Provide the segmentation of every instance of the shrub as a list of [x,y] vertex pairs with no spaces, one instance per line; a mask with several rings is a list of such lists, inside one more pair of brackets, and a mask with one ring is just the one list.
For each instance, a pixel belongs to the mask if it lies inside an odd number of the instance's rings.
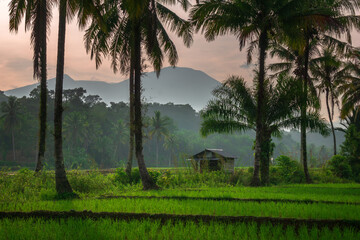
[[117,168],[115,172],[115,178],[114,176],[115,182],[119,183],[123,185],[127,185],[127,184],[131,183],[131,178],[130,180],[126,173],[124,169],[122,168]]
[[155,183],[157,183],[158,180],[161,175],[161,171],[157,170],[150,170],[152,169],[148,170],[150,176]]
[[338,155],[334,155],[329,162],[329,167],[333,174],[338,177],[346,179],[351,179],[352,175],[351,167],[346,157],[344,156]]
[[238,169],[240,170],[235,170],[234,173],[231,174],[228,181],[230,185],[237,186],[249,186],[251,182],[252,174],[244,169]]
[[288,183],[300,183],[304,181],[304,174],[299,163],[297,161],[293,160],[289,157],[288,156],[280,155],[275,161],[278,168],[277,172],[278,172],[279,179],[281,182]]
[[332,171],[329,168],[323,167],[319,169],[311,169],[312,180],[316,183],[344,183],[348,182],[347,180],[340,178],[334,175]]
[[71,186],[72,186],[73,190],[80,193],[93,194],[98,194],[106,192],[111,190],[115,187],[112,182],[109,176],[105,176],[101,173],[99,171],[93,170],[86,173],[83,173],[77,170],[72,170],[74,171],[69,172],[68,177]]

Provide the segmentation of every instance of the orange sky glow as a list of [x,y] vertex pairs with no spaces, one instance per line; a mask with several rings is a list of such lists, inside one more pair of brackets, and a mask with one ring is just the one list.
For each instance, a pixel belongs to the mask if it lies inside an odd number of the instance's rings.
[[[251,81],[252,71],[252,66],[246,66],[246,51],[240,52],[237,40],[234,36],[219,37],[214,42],[207,42],[201,34],[194,35],[194,42],[190,48],[187,48],[183,45],[182,40],[170,33],[178,49],[179,59],[177,66],[182,67],[188,67],[203,71],[219,81],[224,81],[229,75],[242,75],[247,81]],[[8,6],[9,0],[0,0],[0,90],[7,90],[34,83],[32,68],[32,51],[30,45],[30,32],[25,33],[23,23],[17,34],[9,32],[8,18]],[[86,53],[83,42],[83,32],[78,29],[74,19],[67,28],[65,62],[65,72],[76,80],[97,80],[109,82],[120,82],[128,77],[118,74],[114,74],[111,69],[109,61],[104,61],[103,65],[97,71],[94,63]],[[53,16],[48,44],[48,78],[52,78],[55,76],[57,37],[57,29],[58,21],[57,6],[54,6]],[[353,44],[358,47],[360,38],[359,33],[353,33]],[[174,9],[185,18],[187,14],[176,8]],[[166,62],[163,67],[170,66]],[[145,70],[152,71],[152,67]]]
[[[179,56],[178,67],[188,67],[203,71],[220,81],[224,80],[231,75],[242,75],[250,78],[252,71],[246,65],[245,52],[240,53],[237,41],[234,36],[220,37],[211,43],[207,42],[201,34],[194,35],[194,42],[190,48],[187,48],[183,45],[182,40],[171,34],[173,40],[176,44]],[[33,84],[35,81],[32,76],[32,51],[30,45],[30,32],[24,32],[24,24],[22,24],[17,34],[8,32],[9,27],[8,6],[9,0],[0,0],[0,90],[4,91],[26,85]],[[120,82],[128,77],[118,74],[114,74],[111,69],[109,61],[104,61],[103,65],[97,71],[94,63],[86,53],[83,42],[83,32],[78,29],[74,19],[67,27],[65,62],[65,72],[76,80],[97,80],[109,82]],[[50,34],[48,44],[48,78],[55,77],[56,63],[57,31],[58,20],[57,6],[54,8]],[[183,17],[187,15],[176,9]],[[170,66],[166,62],[163,67]],[[152,71],[152,67],[145,70]]]

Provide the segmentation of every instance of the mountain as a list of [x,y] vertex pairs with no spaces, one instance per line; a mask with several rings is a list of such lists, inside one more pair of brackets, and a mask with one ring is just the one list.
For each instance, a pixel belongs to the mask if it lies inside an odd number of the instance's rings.
[[[332,148],[333,146],[333,138],[331,133],[329,136],[322,136],[321,134],[312,132],[308,132],[307,135],[307,144],[309,145],[313,144],[317,146],[321,146],[323,145]],[[338,148],[345,140],[345,133],[341,131],[335,130],[335,134]],[[299,131],[295,130],[291,130],[288,134],[292,137],[291,138],[300,143],[300,138],[301,136]]]
[[[165,104],[171,102],[177,104],[190,104],[194,109],[198,111],[202,109],[212,97],[211,93],[213,89],[221,84],[221,83],[203,72],[189,68],[176,67],[177,68],[168,67],[163,69],[158,79],[155,72],[144,73],[142,77],[142,84],[144,91],[143,96],[147,102],[156,102]],[[98,81],[89,81],[83,80],[79,81],[72,79],[69,75],[64,75],[64,89],[82,88],[86,89],[87,93],[93,95],[99,95],[106,103],[123,101],[128,103],[129,95],[128,91],[129,87],[129,79],[118,83],[110,83]],[[5,92],[6,95],[12,95],[19,97],[28,96],[29,94],[39,84],[30,85],[10,90]],[[55,87],[55,78],[48,80],[48,88],[53,91]]]

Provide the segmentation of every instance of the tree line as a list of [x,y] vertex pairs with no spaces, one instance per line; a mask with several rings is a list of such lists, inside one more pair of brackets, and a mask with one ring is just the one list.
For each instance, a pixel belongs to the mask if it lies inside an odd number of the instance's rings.
[[[65,55],[66,23],[76,17],[80,28],[86,29],[84,38],[86,50],[99,67],[104,57],[110,56],[113,70],[129,75],[130,83],[130,98],[129,117],[130,121],[129,148],[127,173],[131,167],[133,155],[136,157],[144,189],[158,189],[147,172],[143,154],[143,124],[141,104],[141,74],[146,66],[145,59],[159,75],[165,56],[171,65],[176,65],[178,58],[175,44],[168,35],[168,30],[175,32],[178,37],[182,38],[185,45],[189,47],[193,40],[192,36],[194,31],[201,31],[209,41],[214,40],[217,36],[231,34],[236,36],[241,50],[247,45],[249,63],[257,50],[258,60],[255,94],[256,108],[252,121],[256,131],[254,172],[252,185],[268,184],[269,155],[270,145],[268,139],[269,131],[266,110],[268,99],[268,71],[266,60],[270,52],[278,46],[285,46],[296,57],[289,59],[287,54],[282,58],[293,62],[294,66],[289,65],[285,66],[301,83],[300,108],[300,127],[302,135],[301,146],[301,159],[307,181],[311,182],[307,167],[306,134],[307,129],[310,125],[308,109],[314,109],[316,104],[311,103],[312,83],[309,71],[311,59],[322,41],[333,43],[336,49],[345,52],[353,47],[337,47],[342,45],[338,39],[345,36],[351,42],[350,30],[359,28],[359,18],[354,14],[359,7],[359,0],[277,0],[273,1],[239,0],[221,0],[197,1],[193,7],[188,0],[167,0],[112,0],[108,1],[96,0],[44,0],[30,1],[12,0],[9,5],[10,11],[10,31],[18,31],[21,20],[25,18],[25,29],[31,29],[31,42],[34,53],[34,78],[40,79],[40,100],[38,157],[36,171],[41,171],[45,154],[47,90],[46,83],[46,45],[48,30],[52,15],[52,9],[57,3],[59,11],[58,48],[54,105],[54,140],[56,187],[58,193],[73,193],[66,176],[63,152],[63,82]],[[343,95],[345,100],[343,117],[358,104],[358,90],[351,94],[347,90]],[[167,6],[177,4],[186,11],[190,9],[190,19],[184,20],[171,11]],[[284,69],[278,66],[278,70]]]
[[[87,95],[83,88],[64,90],[63,96],[64,100],[64,161],[66,169],[81,169],[126,167],[129,144],[129,104],[121,102],[107,105],[96,95]],[[185,159],[205,148],[223,148],[237,156],[236,167],[253,166],[253,152],[252,147],[255,135],[254,131],[245,132],[238,135],[216,134],[203,138],[199,133],[201,118],[197,112],[188,105],[144,103],[144,129],[144,154],[147,165],[151,167],[185,167],[187,163]],[[37,149],[36,138],[38,130],[37,122],[38,118],[37,109],[39,104],[40,88],[35,88],[28,97],[17,98],[10,97],[0,103],[0,160],[1,166],[14,168],[18,166],[35,168]],[[281,138],[272,138],[275,145],[273,158],[283,155],[288,155],[296,159],[298,154],[298,147],[297,136],[285,132]],[[53,141],[53,129],[51,125],[53,114],[54,91],[49,91],[47,124],[49,127],[47,131],[47,149],[44,163],[47,169],[54,169],[54,149],[50,143]],[[310,145],[309,155],[312,167],[321,167],[331,156],[330,148],[317,143]]]

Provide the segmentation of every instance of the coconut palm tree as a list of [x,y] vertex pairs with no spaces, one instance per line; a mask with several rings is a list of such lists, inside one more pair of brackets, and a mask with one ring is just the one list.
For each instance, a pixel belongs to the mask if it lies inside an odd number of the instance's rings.
[[49,30],[52,14],[51,10],[55,0],[32,0],[34,1],[26,0],[27,1],[19,0],[13,0],[9,2],[10,27],[10,31],[18,32],[19,26],[23,17],[25,20],[25,31],[31,28],[31,43],[33,50],[33,77],[40,81],[40,98],[39,121],[39,133],[38,146],[37,163],[35,171],[38,172],[42,170],[43,166],[45,152],[46,136],[47,99],[47,37]]
[[160,143],[162,137],[165,138],[169,136],[169,130],[168,128],[171,124],[172,123],[170,118],[166,116],[162,117],[160,111],[155,111],[155,115],[151,118],[150,128],[149,135],[150,138],[156,137],[156,166],[159,166],[158,158],[159,152],[159,141]]
[[306,123],[307,113],[310,111],[316,111],[320,109],[320,103],[317,97],[316,89],[314,83],[309,76],[308,66],[311,59],[320,54],[318,47],[319,40],[316,38],[309,38],[304,45],[293,45],[291,42],[292,39],[288,39],[282,44],[276,41],[272,41],[270,54],[273,58],[275,56],[281,59],[282,62],[269,65],[269,69],[276,73],[271,76],[277,76],[278,74],[289,73],[287,74],[293,73],[302,85],[301,89],[302,89],[300,105],[299,105],[302,118],[302,123],[300,126],[300,149],[301,147],[300,155],[300,159],[304,169],[306,180],[309,184],[312,181],[308,170],[307,159],[307,140],[306,136],[307,134]]
[[[339,40],[325,33],[331,34],[330,30],[326,32],[321,32],[313,28],[313,33],[305,39],[306,34],[302,33],[301,34],[305,40],[305,44],[294,44],[295,39],[286,38],[281,41],[272,41],[270,54],[273,58],[275,56],[282,60],[283,62],[271,64],[268,68],[275,73],[272,76],[284,73],[293,73],[303,85],[303,93],[301,94],[303,97],[301,104],[301,110],[303,121],[303,123],[300,128],[301,136],[301,161],[303,165],[306,178],[306,181],[310,183],[311,181],[307,165],[306,122],[306,115],[309,110],[320,109],[320,100],[316,96],[316,88],[314,82],[315,78],[311,78],[309,70],[309,66],[314,59],[322,55],[320,49],[324,46],[331,46],[338,55],[343,55],[352,49],[350,45]],[[335,34],[339,37],[342,32],[342,28]]]
[[321,92],[325,93],[325,99],[328,115],[329,121],[331,126],[333,137],[334,151],[334,155],[338,154],[337,153],[336,148],[336,142],[335,129],[333,124],[334,112],[335,105],[339,107],[339,92],[336,84],[342,82],[350,77],[349,70],[344,62],[344,57],[339,56],[339,53],[335,51],[334,47],[326,47],[324,46],[321,51],[321,55],[310,62],[310,70],[313,77],[315,79],[319,82],[317,87]]
[[[107,32],[102,31],[96,24],[92,24],[85,34],[85,42],[87,50],[91,53],[91,58],[95,58],[97,66],[101,63],[102,57],[109,54],[111,57],[113,70],[130,74],[130,100],[133,100],[133,108],[130,106],[130,118],[132,118],[130,125],[134,132],[135,142],[135,153],[138,163],[144,189],[148,189],[157,188],[147,171],[142,151],[142,124],[141,101],[141,75],[144,68],[144,53],[146,54],[150,63],[159,76],[163,63],[164,55],[168,56],[168,62],[174,66],[178,60],[178,56],[175,45],[169,36],[165,28],[166,25],[180,37],[182,37],[186,46],[190,45],[192,41],[192,35],[190,23],[182,19],[164,5],[167,4],[172,5],[179,2],[186,11],[190,3],[186,0],[173,1],[171,0],[147,0],[135,1],[125,0],[123,1],[113,1],[112,4],[105,6],[105,13],[104,17],[110,30]],[[130,138],[130,154],[132,150]],[[132,164],[128,162],[128,167]]]
[[[203,120],[201,130],[202,135],[206,136],[212,133],[232,133],[236,131],[243,131],[251,129],[256,130],[257,110],[257,101],[256,90],[248,88],[245,83],[244,79],[237,77],[230,77],[223,85],[215,89],[213,93],[216,98],[210,101],[205,109],[202,113]],[[301,90],[301,86],[300,82],[281,74],[276,85],[271,83],[269,79],[265,81],[264,112],[262,112],[264,119],[264,139],[263,154],[266,161],[261,162],[261,181],[262,185],[269,185],[269,166],[271,150],[271,136],[281,136],[281,128],[298,127],[301,123],[301,116],[299,113],[299,93]],[[327,131],[326,124],[317,111],[308,115],[307,122],[308,127],[314,130]],[[256,84],[254,88],[258,88],[258,82],[255,80]]]
[[14,162],[16,161],[15,150],[15,131],[16,127],[18,127],[20,123],[20,118],[19,120],[20,115],[20,111],[21,109],[20,104],[17,98],[13,96],[9,96],[7,101],[2,102],[1,105],[1,112],[4,114],[0,117],[4,120],[4,124],[5,128],[9,130],[11,134],[12,142],[13,158]]
[[175,134],[170,134],[165,137],[165,140],[163,145],[165,149],[170,151],[169,165],[167,166],[171,167],[171,162],[172,160],[175,167],[177,166],[176,161],[175,151],[179,148],[179,143],[177,138]]
[[[318,50],[316,45],[324,41],[330,43],[335,43],[339,49],[344,48],[338,46],[344,45],[337,40],[324,34],[329,34],[339,38],[345,35],[349,43],[351,43],[351,33],[352,28],[359,28],[359,16],[355,16],[355,12],[359,7],[359,0],[341,0],[329,1],[325,0],[323,1],[317,1],[310,4],[311,7],[318,5],[325,7],[325,18],[317,23],[307,24],[305,28],[301,25],[293,30],[298,34],[289,35],[285,42],[293,49],[296,50],[297,54],[296,63],[297,67],[294,73],[303,83],[303,97],[301,107],[301,113],[303,121],[301,128],[301,160],[303,164],[306,180],[309,184],[311,181],[307,165],[307,161],[306,120],[308,97],[309,86],[312,85],[309,73],[309,65],[311,61],[312,54],[311,53]],[[319,37],[322,41],[318,41]]]
[[349,62],[347,63],[347,67],[350,72],[350,76],[347,76],[345,81],[337,82],[339,92],[342,96],[341,118],[344,119],[351,114],[354,110],[359,111],[360,101],[360,52],[358,49],[354,49],[349,55]]
[[65,139],[69,142],[69,146],[73,154],[75,149],[79,147],[85,142],[87,137],[89,136],[88,131],[89,133],[89,123],[87,122],[87,118],[83,113],[77,112],[72,112],[67,115],[66,115],[64,119],[64,123],[63,134]]
[[114,158],[115,159],[118,150],[120,145],[125,143],[125,139],[128,137],[128,129],[126,125],[122,119],[119,119],[119,120],[112,124],[112,131],[114,134],[115,140],[114,138],[115,143]]
[[91,0],[59,0],[59,16],[58,39],[57,59],[56,76],[54,116],[54,128],[55,150],[55,167],[56,189],[59,194],[68,193],[72,193],[72,189],[67,179],[64,165],[64,161],[62,147],[62,116],[63,110],[62,101],[63,87],[64,67],[65,47],[66,25],[67,20],[71,20],[77,13],[79,28],[84,28],[90,17],[92,17],[97,20],[100,26],[104,27],[101,17],[96,5],[99,1]]
[[328,7],[326,1],[318,1],[315,7],[312,1],[284,0],[261,1],[253,0],[246,1],[242,0],[212,0],[202,2],[194,7],[190,14],[197,31],[201,30],[205,33],[205,38],[210,41],[215,39],[218,35],[234,34],[238,38],[241,51],[249,42],[248,53],[248,62],[251,62],[254,49],[257,47],[259,52],[258,59],[257,115],[256,128],[255,163],[252,185],[256,186],[260,184],[259,172],[260,162],[262,161],[266,162],[266,154],[262,154],[263,145],[267,145],[264,141],[264,120],[262,112],[264,112],[265,80],[266,71],[265,63],[270,39],[273,38],[290,35],[297,38],[300,35],[294,29],[315,25],[325,25],[330,21],[329,16],[333,15],[332,9]]

